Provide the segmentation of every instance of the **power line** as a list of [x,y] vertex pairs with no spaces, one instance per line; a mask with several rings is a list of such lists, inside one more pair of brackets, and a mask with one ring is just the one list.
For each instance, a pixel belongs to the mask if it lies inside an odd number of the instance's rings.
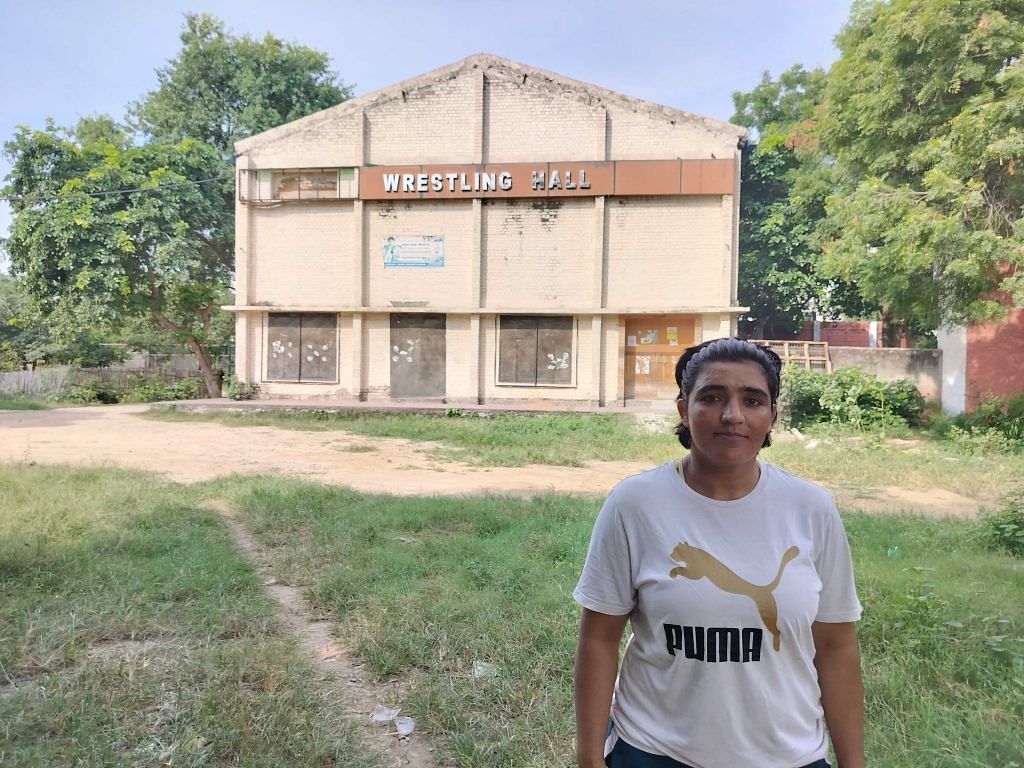
[[96,198],[117,195],[155,192],[170,189],[207,184],[222,181],[233,178],[233,174],[199,180],[179,182],[154,187],[122,189],[85,193],[67,193],[50,195],[21,197],[17,196],[2,197],[0,200],[10,203],[18,202],[23,203],[33,203],[54,200],[59,200],[79,198]]

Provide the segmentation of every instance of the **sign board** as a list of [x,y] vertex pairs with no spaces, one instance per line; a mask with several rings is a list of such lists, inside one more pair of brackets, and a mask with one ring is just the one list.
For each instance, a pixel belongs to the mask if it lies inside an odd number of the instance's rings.
[[439,235],[430,235],[416,236],[405,235],[385,237],[383,244],[384,267],[444,267],[445,256],[444,247],[444,237]]

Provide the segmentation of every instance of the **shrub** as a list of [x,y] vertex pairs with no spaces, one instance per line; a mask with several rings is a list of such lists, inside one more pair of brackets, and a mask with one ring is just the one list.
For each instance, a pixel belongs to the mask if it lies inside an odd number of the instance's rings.
[[1024,490],[1016,490],[1001,498],[1001,510],[979,519],[981,539],[991,548],[1007,552],[1018,557],[1024,557]]
[[855,368],[843,368],[828,374],[813,372],[790,366],[783,374],[783,396],[791,424],[797,427],[824,421],[862,428],[881,426],[900,426],[920,423],[925,406],[924,399],[913,382],[905,379],[892,382],[882,382],[874,375]]
[[191,377],[168,383],[162,376],[131,376],[128,383],[128,388],[120,398],[122,402],[132,403],[195,399],[203,397],[205,389],[202,380],[197,377]]
[[234,373],[225,379],[224,392],[225,396],[232,400],[238,401],[245,400],[258,399],[260,388],[257,383],[251,383],[241,382]]
[[965,427],[972,431],[997,431],[1010,441],[1024,441],[1024,391],[1010,398],[1006,399],[990,396],[984,399],[973,412],[965,415],[963,419]]
[[86,379],[70,387],[60,398],[71,403],[92,404],[114,404],[119,402],[119,395],[115,388],[104,382],[100,377],[94,376]]

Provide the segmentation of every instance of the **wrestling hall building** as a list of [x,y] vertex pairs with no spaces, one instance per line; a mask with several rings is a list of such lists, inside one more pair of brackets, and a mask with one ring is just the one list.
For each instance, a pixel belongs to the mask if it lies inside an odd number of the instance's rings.
[[345,399],[435,399],[453,404],[547,401],[610,406],[674,397],[673,364],[685,345],[736,333],[737,277],[740,149],[745,129],[630,97],[494,56],[477,55],[237,142],[236,298],[236,368],[239,379],[258,384],[264,396]]

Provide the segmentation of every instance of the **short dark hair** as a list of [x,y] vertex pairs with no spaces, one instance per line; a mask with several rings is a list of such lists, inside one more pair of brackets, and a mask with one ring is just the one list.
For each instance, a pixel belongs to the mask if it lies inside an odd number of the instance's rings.
[[[761,367],[767,382],[772,406],[777,406],[781,385],[782,362],[780,358],[771,348],[735,338],[720,338],[687,348],[677,361],[675,372],[675,378],[679,391],[676,400],[687,400],[702,368],[706,363],[721,362],[753,362]],[[692,442],[689,428],[680,421],[675,430],[679,441],[685,448],[690,449]],[[762,447],[770,447],[771,441],[770,433],[765,437]]]

